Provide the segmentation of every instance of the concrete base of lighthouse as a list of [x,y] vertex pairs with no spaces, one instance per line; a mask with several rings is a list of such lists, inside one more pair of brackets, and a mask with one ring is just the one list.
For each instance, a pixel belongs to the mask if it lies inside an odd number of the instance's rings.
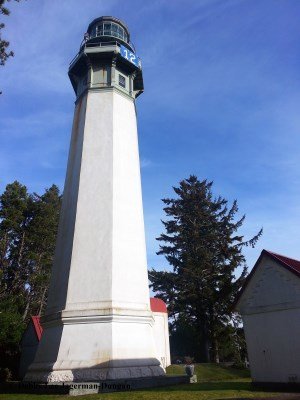
[[[153,323],[153,318],[151,314],[136,310],[115,310],[114,314],[107,310],[104,314],[92,313],[88,315],[79,315],[78,311],[72,316],[70,311],[59,320],[45,321],[44,326],[45,330],[34,362],[30,367],[23,381],[46,382],[85,382],[132,378],[164,376],[165,372],[160,363],[155,357],[152,327]],[[130,355],[134,353],[134,358]]]

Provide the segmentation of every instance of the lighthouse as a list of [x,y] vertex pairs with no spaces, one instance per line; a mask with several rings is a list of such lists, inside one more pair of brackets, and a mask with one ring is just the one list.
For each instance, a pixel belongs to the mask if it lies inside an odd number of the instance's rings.
[[89,26],[79,50],[69,67],[69,75],[76,97],[73,125],[59,227],[46,311],[42,321],[44,331],[33,363],[25,376],[25,380],[39,382],[90,381],[157,376],[164,375],[165,372],[156,356],[153,331],[154,318],[150,308],[146,256],[136,115],[136,99],[143,91],[143,82],[141,62],[137,56],[127,26],[118,19],[110,16],[95,19]]

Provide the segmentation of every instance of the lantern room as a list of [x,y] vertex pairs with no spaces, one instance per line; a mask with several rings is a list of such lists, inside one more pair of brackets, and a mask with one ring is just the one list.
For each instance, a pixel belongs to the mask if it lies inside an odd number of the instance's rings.
[[130,34],[128,29],[122,21],[112,16],[103,16],[93,20],[89,25],[80,46],[79,52],[70,63],[69,72],[69,76],[77,97],[79,97],[88,90],[99,90],[105,88],[113,88],[135,99],[138,96],[143,92],[143,82],[141,62],[139,58],[135,53],[134,47],[130,40]]
[[114,41],[124,45],[133,51],[133,46],[130,42],[130,35],[128,29],[124,23],[120,20],[114,17],[110,16],[103,16],[92,21],[89,26],[87,31],[88,37],[87,36],[88,41],[93,43],[104,42],[110,42]]

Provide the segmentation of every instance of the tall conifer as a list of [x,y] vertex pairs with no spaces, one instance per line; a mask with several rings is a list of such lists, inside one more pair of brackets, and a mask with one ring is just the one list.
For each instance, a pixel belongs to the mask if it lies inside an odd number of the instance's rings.
[[[231,319],[231,307],[236,294],[243,283],[247,273],[245,258],[242,252],[244,246],[254,246],[261,235],[262,229],[251,240],[246,240],[238,231],[245,219],[245,215],[236,221],[238,209],[236,200],[230,207],[223,197],[214,198],[211,189],[213,183],[206,180],[199,181],[195,175],[180,182],[179,187],[172,188],[178,197],[162,199],[167,218],[163,223],[165,230],[157,239],[160,243],[160,249],[157,254],[164,255],[169,263],[173,268],[173,272],[158,271],[152,270],[149,275],[152,287],[158,297],[162,298],[168,303],[171,316],[173,330],[185,320],[198,334],[198,340],[201,344],[201,350],[197,357],[204,361],[214,360],[218,362],[219,354],[219,339],[224,332]],[[236,271],[238,267],[243,268],[240,276],[236,278]]]

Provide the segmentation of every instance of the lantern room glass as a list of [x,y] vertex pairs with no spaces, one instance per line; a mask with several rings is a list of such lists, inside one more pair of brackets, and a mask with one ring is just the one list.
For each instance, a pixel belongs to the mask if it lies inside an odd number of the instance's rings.
[[92,32],[92,37],[108,36],[112,37],[116,37],[127,43],[128,43],[128,37],[125,31],[121,26],[117,24],[112,22],[111,23],[105,22],[107,23],[99,23],[96,27],[96,31]]

